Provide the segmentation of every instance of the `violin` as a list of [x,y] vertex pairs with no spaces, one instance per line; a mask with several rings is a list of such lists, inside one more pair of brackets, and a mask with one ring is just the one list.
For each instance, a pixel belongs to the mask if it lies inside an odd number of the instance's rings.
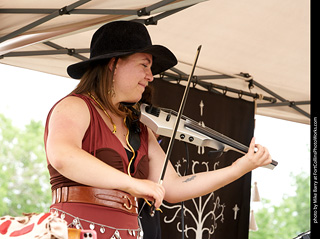
[[[202,127],[196,122],[182,115],[186,102],[190,87],[191,80],[197,63],[200,51],[202,46],[201,45],[197,48],[197,52],[195,58],[180,105],[178,112],[149,106],[143,103],[140,108],[141,112],[140,121],[150,128],[155,133],[159,135],[170,137],[170,139],[160,177],[158,183],[162,185],[166,170],[172,151],[174,142],[176,139],[191,143],[200,146],[207,146],[216,149],[221,152],[224,152],[229,150],[233,150],[246,154],[248,151],[248,147],[211,129],[206,127]],[[272,169],[279,164],[273,160],[272,163],[264,167]],[[151,218],[155,215],[154,201],[151,206],[150,213]],[[182,118],[182,124],[180,122]]]
[[[183,115],[182,115],[176,132],[175,139],[181,141],[200,146],[208,147],[214,149],[218,152],[222,153],[226,152],[230,150],[245,154],[248,152],[248,146],[244,145],[239,142],[224,135],[191,119]],[[170,109],[156,107],[146,104],[142,104],[140,107],[141,112],[140,121],[152,130],[155,134],[168,137],[171,137],[172,132],[175,121],[176,123],[177,112]],[[268,165],[262,167],[264,167],[272,170],[277,166],[278,162],[274,160]]]

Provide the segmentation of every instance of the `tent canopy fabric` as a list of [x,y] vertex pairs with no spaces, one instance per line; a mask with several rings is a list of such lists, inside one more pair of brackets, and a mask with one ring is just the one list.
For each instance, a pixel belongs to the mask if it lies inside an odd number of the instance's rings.
[[293,1],[287,0],[280,1],[272,0],[236,0],[224,1],[212,0],[208,1],[198,0],[148,0],[129,1],[81,0],[49,1],[35,0],[26,2],[22,0],[11,1],[2,0],[0,4],[0,63],[16,66],[67,77],[66,69],[69,65],[89,57],[89,47],[92,34],[98,27],[107,22],[118,20],[135,20],[146,24],[154,44],[162,44],[174,52],[178,60],[178,66],[160,75],[161,79],[183,84],[190,71],[198,45],[203,45],[193,80],[193,87],[251,100],[256,98],[258,114],[308,124],[310,120],[310,0]]

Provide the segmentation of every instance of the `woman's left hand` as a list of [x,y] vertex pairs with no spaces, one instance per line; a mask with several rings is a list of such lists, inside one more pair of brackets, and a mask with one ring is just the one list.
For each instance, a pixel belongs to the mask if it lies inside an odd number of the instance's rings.
[[253,137],[250,144],[249,148],[248,153],[243,156],[233,163],[233,166],[238,167],[246,173],[251,171],[256,168],[270,164],[272,160],[271,156],[267,148],[259,144],[255,144],[255,138]]

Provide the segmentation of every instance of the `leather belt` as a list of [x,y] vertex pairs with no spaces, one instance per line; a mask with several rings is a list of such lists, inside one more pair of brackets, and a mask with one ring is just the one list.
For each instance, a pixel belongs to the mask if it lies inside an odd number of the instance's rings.
[[72,186],[70,187],[64,187],[58,188],[52,191],[52,204],[60,203],[65,202],[72,202],[92,204],[109,207],[122,210],[129,213],[134,214],[138,214],[138,203],[136,198],[129,194],[122,191],[116,190],[112,190],[83,186]]

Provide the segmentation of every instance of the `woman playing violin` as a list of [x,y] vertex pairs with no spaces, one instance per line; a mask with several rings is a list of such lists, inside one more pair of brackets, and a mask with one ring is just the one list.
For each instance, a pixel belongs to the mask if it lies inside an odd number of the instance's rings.
[[172,52],[162,45],[152,45],[150,37],[144,25],[134,22],[119,21],[106,24],[99,28],[93,36],[90,49],[90,59],[68,66],[68,73],[72,78],[81,79],[77,87],[72,93],[55,104],[49,113],[46,124],[45,137],[45,144],[53,198],[51,209],[65,219],[71,227],[96,230],[99,238],[139,238],[141,231],[138,221],[138,210],[137,199],[141,198],[154,202],[154,207],[159,208],[163,200],[174,203],[205,195],[234,181],[253,169],[271,163],[271,157],[265,147],[256,144],[253,138],[249,147],[249,152],[229,166],[215,171],[199,173],[183,177],[179,177],[169,162],[163,184],[158,183],[165,156],[153,133],[136,118],[132,105],[140,100],[149,82],[153,81],[153,76],[172,67],[178,62]]

